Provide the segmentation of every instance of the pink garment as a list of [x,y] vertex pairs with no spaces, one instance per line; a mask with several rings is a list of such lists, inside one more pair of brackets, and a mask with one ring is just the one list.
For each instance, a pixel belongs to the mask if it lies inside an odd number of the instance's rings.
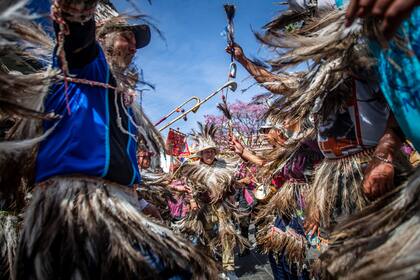
[[181,195],[180,197],[176,198],[175,197],[173,202],[173,200],[169,200],[167,201],[170,212],[171,217],[175,219],[179,219],[184,218],[187,214],[189,210],[185,195]]
[[[185,193],[181,193],[180,195],[172,197],[174,198],[172,199],[168,199],[167,201],[170,212],[171,217],[175,219],[179,219],[184,218],[187,214],[189,210],[188,195]],[[184,183],[180,180],[174,180],[169,186],[176,190],[180,187],[184,185]]]
[[247,188],[243,188],[243,195],[248,205],[253,205],[254,201],[254,197],[252,196],[250,192]]

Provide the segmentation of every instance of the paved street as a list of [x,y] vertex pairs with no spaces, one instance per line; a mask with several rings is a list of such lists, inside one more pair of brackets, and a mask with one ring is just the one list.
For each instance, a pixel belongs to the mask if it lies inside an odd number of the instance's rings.
[[[267,256],[259,254],[256,249],[252,249],[248,255],[242,257],[235,255],[236,271],[237,276],[241,279],[248,280],[272,280],[273,277],[270,265]],[[253,245],[255,242],[255,230],[254,225],[251,225],[249,231],[250,237],[250,241]]]
[[257,253],[254,248],[249,255],[242,257],[237,257],[236,261],[237,267],[236,272],[237,276],[241,279],[248,280],[272,280],[273,278],[272,273],[268,259],[266,255],[261,255]]

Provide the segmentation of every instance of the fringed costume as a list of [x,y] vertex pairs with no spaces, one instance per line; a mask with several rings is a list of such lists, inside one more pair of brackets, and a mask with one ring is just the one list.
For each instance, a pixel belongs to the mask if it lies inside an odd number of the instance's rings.
[[[236,246],[242,247],[248,243],[241,235],[236,232],[235,224],[238,220],[240,214],[228,198],[235,193],[233,186],[234,185],[235,163],[230,163],[223,159],[215,158],[211,165],[206,164],[202,160],[184,165],[180,171],[181,176],[186,178],[187,185],[192,188],[192,194],[193,200],[198,204],[198,209],[191,211],[184,219],[179,222],[177,226],[185,233],[197,236],[202,243],[209,248],[211,253],[216,254],[222,253],[222,257],[223,267],[225,271],[234,271],[234,258],[233,251]],[[198,153],[210,149],[217,150],[217,146],[213,139],[217,128],[213,125],[203,125],[199,122],[200,131],[193,134],[193,138],[198,144]]]
[[0,122],[2,126],[2,134],[0,138],[0,272],[0,279],[15,279],[15,261],[22,220],[21,214],[27,202],[28,194],[32,187],[34,174],[33,168],[36,151],[34,145],[46,137],[49,132],[42,134],[41,129],[41,120],[56,119],[56,115],[43,113],[43,99],[48,91],[48,85],[57,72],[42,66],[52,51],[53,44],[45,32],[35,24],[31,23],[31,18],[23,10],[24,2],[4,1],[0,5]]
[[283,157],[284,162],[280,161],[273,161],[267,168],[272,171],[277,170],[280,166],[280,170],[274,173],[272,182],[278,190],[268,202],[266,205],[261,206],[256,219],[259,227],[256,239],[263,253],[269,254],[270,262],[272,266],[273,272],[283,270],[285,274],[289,270],[291,275],[295,274],[304,279],[302,270],[308,267],[306,262],[307,252],[309,245],[303,227],[304,211],[304,205],[310,182],[310,175],[315,165],[322,157],[317,146],[315,141],[307,141],[302,143],[296,151],[291,156],[285,158],[284,155],[289,153],[282,147],[276,148],[283,151],[283,155],[278,155],[278,159]]
[[25,226],[19,249],[19,257],[17,265],[17,279],[55,279],[65,277],[70,279],[80,277],[84,279],[111,279],[115,278],[132,279],[166,279],[176,275],[189,278],[209,278],[213,277],[200,267],[199,262],[206,262],[206,257],[176,236],[167,228],[150,221],[137,210],[137,200],[133,190],[118,184],[92,177],[54,177],[38,185],[33,195],[32,202],[25,214]]
[[162,173],[155,173],[150,171],[146,171],[142,170],[142,180],[141,184],[137,189],[140,197],[146,201],[152,204],[158,208],[163,220],[168,222],[170,219],[170,215],[168,205],[168,201],[174,201],[174,195],[169,186],[171,182],[171,178],[168,174]]
[[[363,173],[372,157],[373,151],[386,130],[389,117],[389,110],[380,93],[377,76],[373,68],[374,60],[370,55],[368,44],[359,36],[364,32],[363,25],[356,21],[349,29],[344,27],[345,15],[344,11],[326,9],[305,19],[301,27],[286,32],[283,24],[275,25],[276,19],[268,25],[266,34],[257,36],[266,46],[280,51],[281,55],[271,61],[272,67],[279,70],[278,81],[273,81],[270,86],[281,88],[284,94],[275,101],[269,112],[274,118],[312,124],[318,135],[318,144],[326,159],[317,167],[306,201],[307,219],[318,220],[323,228],[328,228],[340,217],[359,211],[369,203],[362,190]],[[314,61],[307,72],[289,75],[283,72],[286,68],[309,60]],[[401,174],[409,170],[410,166],[404,155],[397,155],[396,166],[397,174]],[[305,135],[308,126],[301,126],[301,135]]]
[[[345,224],[338,225],[336,232],[332,234],[331,249],[325,255],[327,271],[335,277],[345,279],[370,279],[374,278],[389,279],[399,278],[404,274],[409,278],[415,274],[414,258],[409,258],[411,249],[404,247],[413,236],[411,232],[413,220],[406,216],[407,223],[401,221],[396,209],[403,205],[409,206],[409,201],[403,198],[408,192],[401,191],[400,199],[380,210],[396,193],[390,194],[371,206],[362,189],[363,177],[367,166],[372,159],[375,148],[386,129],[390,111],[383,100],[379,86],[384,90],[375,68],[376,60],[372,57],[369,45],[366,38],[377,38],[380,44],[384,43],[381,37],[376,34],[377,22],[372,18],[355,22],[349,28],[345,28],[345,12],[338,10],[325,10],[321,13],[305,19],[300,28],[292,28],[287,33],[277,27],[285,24],[276,25],[274,20],[268,27],[269,31],[264,35],[258,35],[259,39],[270,47],[284,50],[279,58],[271,61],[273,67],[283,70],[287,67],[309,60],[314,61],[306,73],[288,75],[281,72],[278,81],[273,81],[273,86],[284,88],[284,96],[278,98],[271,110],[273,115],[281,119],[311,120],[317,130],[319,146],[325,157],[324,161],[316,168],[314,178],[305,201],[309,220],[319,220],[322,226],[327,229],[349,215],[362,211]],[[395,176],[394,185],[399,185],[403,178],[410,173],[411,167],[406,157],[398,150],[394,159]],[[414,186],[416,180],[414,176],[408,185]],[[395,224],[393,216],[398,220]]]
[[[279,56],[269,61],[275,75],[269,75],[263,71],[258,72],[251,67],[247,68],[262,85],[272,92],[280,95],[272,104],[266,115],[279,122],[301,123],[300,130],[296,134],[295,141],[288,144],[286,150],[295,151],[298,144],[316,133],[319,147],[325,158],[316,168],[311,183],[305,196],[305,217],[310,224],[319,223],[326,234],[341,219],[364,209],[369,203],[362,184],[367,167],[372,161],[377,146],[387,131],[396,129],[390,126],[391,113],[380,91],[380,81],[375,68],[376,60],[372,57],[370,47],[365,36],[378,39],[380,43],[384,43],[377,31],[377,21],[373,18],[354,22],[349,28],[345,27],[345,11],[338,10],[334,0],[310,1],[290,0],[289,5],[294,11],[281,15],[265,26],[266,30],[265,34],[256,34],[257,38],[266,46],[276,52]],[[402,152],[396,149],[393,162],[395,170],[394,185],[398,185],[402,178],[410,172],[411,166]],[[307,71],[288,74],[287,69],[307,62]],[[241,57],[243,64],[249,65],[249,61]],[[393,130],[394,135],[402,135],[397,131]],[[255,73],[264,73],[259,78]]]
[[331,244],[329,250],[322,256],[328,276],[341,279],[417,279],[420,272],[420,260],[419,256],[420,244],[419,196],[420,186],[420,169],[417,168],[416,172],[400,187],[364,209],[364,210],[339,224],[331,236]]
[[[17,279],[139,279],[167,279],[174,276],[197,279],[214,279],[217,274],[216,266],[208,257],[166,228],[151,221],[137,210],[138,200],[132,187],[140,178],[135,155],[138,132],[155,143],[151,146],[159,148],[164,147],[159,135],[132,99],[136,78],[108,64],[108,60],[113,58],[108,49],[103,50],[95,39],[95,26],[94,17],[97,1],[54,1],[52,9],[57,37],[57,44],[53,56],[53,71],[49,66],[47,56],[52,53],[52,41],[29,21],[32,17],[20,11],[23,2],[17,3],[0,15],[0,36],[2,51],[22,59],[26,68],[14,68],[1,58],[0,85],[0,117],[17,116],[14,126],[10,130],[5,141],[0,142],[1,218],[0,250],[2,257],[2,276],[12,274]],[[144,47],[150,38],[150,29],[145,25],[130,26],[119,19],[106,36],[122,30],[132,31],[136,38],[136,48]],[[17,242],[19,219],[13,215],[22,209],[22,204],[12,209],[25,193],[20,191],[23,186],[25,191],[34,187],[29,204],[25,212],[19,242]],[[40,143],[38,149],[33,145]],[[16,244],[17,252],[14,260]],[[27,173],[20,174],[17,170]],[[7,202],[12,197],[11,203]]]
[[[419,235],[420,225],[418,217],[419,213],[418,199],[420,187],[420,171],[417,167],[415,172],[399,188],[383,197],[366,208],[361,212],[347,219],[335,227],[331,237],[331,245],[328,251],[322,256],[326,270],[327,277],[343,279],[419,279]],[[377,67],[380,78],[380,85],[389,105],[407,138],[411,140],[416,148],[420,148],[419,118],[419,101],[413,96],[418,95],[420,49],[418,44],[419,38],[420,9],[416,8],[411,15],[403,23],[395,38],[389,42],[384,42],[379,39],[370,43],[374,55],[377,59]],[[367,28],[376,27],[373,23],[368,21],[364,23]]]

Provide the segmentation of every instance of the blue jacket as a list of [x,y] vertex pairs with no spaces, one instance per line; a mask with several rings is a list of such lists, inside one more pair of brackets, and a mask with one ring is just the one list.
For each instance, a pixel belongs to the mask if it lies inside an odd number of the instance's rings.
[[[76,83],[68,83],[68,98],[71,115],[67,111],[64,83],[60,82],[52,85],[45,102],[45,112],[53,111],[57,114],[61,115],[61,119],[57,121],[44,121],[44,130],[49,129],[58,121],[56,128],[40,146],[36,164],[36,181],[40,182],[54,176],[79,174],[100,177],[125,185],[131,185],[139,182],[140,178],[136,156],[136,142],[119,128],[117,121],[117,108],[122,119],[122,126],[128,131],[135,134],[134,127],[124,112],[120,94],[115,97],[115,92],[111,89]],[[90,80],[108,84],[115,83],[104,55],[102,49],[96,44],[97,54],[93,60],[79,69],[70,69],[71,74],[78,78]],[[54,65],[58,67],[58,58],[54,56]]]

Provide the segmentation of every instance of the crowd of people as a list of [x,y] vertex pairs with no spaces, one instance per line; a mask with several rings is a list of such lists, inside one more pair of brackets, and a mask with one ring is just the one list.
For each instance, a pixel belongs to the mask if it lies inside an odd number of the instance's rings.
[[[265,148],[244,145],[240,133],[227,124],[225,128],[201,121],[189,137],[194,144],[192,154],[167,172],[160,168],[159,159],[166,152],[161,136],[136,102],[137,73],[131,65],[137,50],[146,47],[151,39],[151,27],[146,23],[132,25],[116,13],[106,0],[55,0],[50,7],[55,35],[54,42],[23,8],[24,3],[7,3],[0,15],[0,160],[0,276],[5,279],[237,279],[235,259],[248,255],[251,249],[268,256],[274,279],[417,279],[420,272],[420,223],[418,219],[420,186],[419,154],[420,144],[420,9],[418,0],[289,0],[289,8],[264,26],[265,30],[254,36],[274,53],[268,68],[249,59],[240,45],[230,40],[225,51],[271,94],[264,127],[259,127]],[[225,133],[228,142],[218,142],[216,133]],[[255,227],[255,239],[251,242],[250,225]]]

